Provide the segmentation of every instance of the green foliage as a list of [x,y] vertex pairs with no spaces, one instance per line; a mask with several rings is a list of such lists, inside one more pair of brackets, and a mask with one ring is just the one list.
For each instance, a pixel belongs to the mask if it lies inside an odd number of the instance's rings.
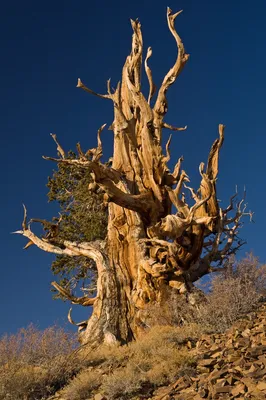
[[[58,238],[72,241],[85,242],[104,239],[106,235],[107,223],[107,212],[102,203],[102,194],[98,192],[93,193],[87,188],[92,181],[90,173],[87,169],[76,168],[76,166],[59,163],[58,169],[54,171],[52,177],[49,177],[47,185],[49,189],[48,197],[50,202],[57,202],[59,206],[62,219],[59,226]],[[88,258],[80,256],[75,257],[61,256],[57,256],[55,260],[52,264],[52,272],[59,277],[62,286],[74,289],[78,283],[84,285],[90,282],[93,286],[96,270],[94,264]],[[74,159],[78,156],[73,152],[69,152],[68,158]]]

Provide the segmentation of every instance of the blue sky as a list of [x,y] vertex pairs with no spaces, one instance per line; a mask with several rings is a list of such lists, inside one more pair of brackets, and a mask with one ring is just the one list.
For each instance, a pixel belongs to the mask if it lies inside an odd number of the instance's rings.
[[[265,152],[266,146],[265,98],[266,82],[265,22],[266,0],[246,1],[180,0],[167,2],[152,0],[128,2],[122,1],[49,1],[43,2],[14,0],[13,2],[2,2],[0,16],[1,61],[0,66],[0,126],[2,150],[0,159],[2,175],[1,217],[0,236],[1,297],[0,306],[1,320],[0,333],[13,331],[34,321],[42,329],[57,321],[64,325],[69,304],[51,300],[50,283],[53,278],[49,270],[52,256],[32,247],[23,252],[24,238],[9,234],[21,227],[22,203],[26,203],[30,217],[49,218],[55,214],[55,207],[47,204],[46,187],[47,178],[55,166],[41,158],[42,155],[56,155],[56,150],[49,133],[56,133],[64,149],[73,149],[78,140],[85,149],[95,146],[97,129],[104,123],[112,123],[112,103],[94,97],[75,88],[78,76],[95,91],[104,92],[107,79],[111,77],[114,84],[119,80],[122,66],[131,46],[131,27],[128,19],[139,17],[142,24],[145,48],[152,45],[153,55],[150,63],[157,87],[173,62],[176,54],[175,44],[166,24],[166,7],[170,6],[175,11],[185,9],[176,21],[177,28],[191,57],[177,82],[169,91],[169,110],[167,122],[179,126],[188,125],[188,131],[175,133],[172,143],[173,162],[182,154],[185,158],[183,166],[195,187],[199,183],[198,164],[206,160],[209,149],[217,134],[219,122],[226,125],[225,140],[221,155],[219,182],[219,197],[225,206],[237,183],[240,191],[246,184],[248,205],[255,213],[255,224],[246,223],[241,235],[249,241],[242,252],[251,250],[265,262],[265,230],[266,162]],[[103,135],[105,156],[110,156],[112,151],[112,133],[106,130]],[[88,310],[80,310],[77,305],[72,316],[77,319],[85,317]]]

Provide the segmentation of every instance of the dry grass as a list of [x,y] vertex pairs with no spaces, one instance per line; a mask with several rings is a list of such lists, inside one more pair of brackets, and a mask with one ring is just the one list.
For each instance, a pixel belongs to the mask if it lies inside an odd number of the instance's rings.
[[157,387],[170,382],[179,376],[185,373],[193,373],[194,360],[193,356],[186,346],[179,346],[196,336],[192,326],[186,329],[188,330],[166,326],[158,326],[151,329],[141,340],[122,347],[115,347],[103,346],[90,353],[87,361],[94,370],[83,371],[66,386],[62,393],[63,397],[67,400],[82,400],[91,397],[95,388],[106,395],[108,399],[129,399],[133,396],[148,396]]
[[96,389],[98,389],[101,384],[102,379],[102,375],[101,371],[91,368],[87,368],[82,371],[76,376],[72,379],[71,379],[66,387],[62,392],[62,394],[65,400],[87,400],[89,395]]
[[[42,332],[31,326],[26,329],[22,329],[15,335],[5,336],[0,339],[0,400],[44,400],[59,390],[65,400],[86,400],[93,397],[96,392],[104,393],[108,399],[142,399],[150,397],[155,388],[172,382],[181,375],[191,375],[195,374],[194,345],[203,332],[223,331],[231,326],[233,322],[254,309],[266,291],[266,267],[259,264],[255,257],[250,256],[239,262],[231,261],[223,273],[213,279],[210,291],[203,302],[192,309],[191,305],[187,305],[185,297],[170,296],[167,310],[155,306],[147,317],[147,325],[157,323],[137,341],[121,347],[103,345],[97,349],[89,350],[85,347],[73,352],[77,339],[56,326]],[[182,322],[182,326],[176,326]]]

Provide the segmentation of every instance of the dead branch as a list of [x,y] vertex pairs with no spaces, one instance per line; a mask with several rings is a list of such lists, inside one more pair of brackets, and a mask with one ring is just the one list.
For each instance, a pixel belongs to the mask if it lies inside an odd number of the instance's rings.
[[156,87],[153,81],[152,74],[150,67],[148,65],[148,60],[152,55],[152,49],[150,46],[147,50],[147,54],[145,60],[145,69],[149,84],[149,91],[148,100],[148,104],[150,104],[151,99],[153,96],[156,90]]
[[24,217],[23,215],[22,229],[25,230],[27,229],[27,210],[25,205],[23,203]]
[[71,307],[68,313],[68,321],[73,325],[78,326],[78,332],[82,331],[83,330],[87,327],[88,323],[88,320],[80,321],[82,322],[76,323],[74,322],[71,315],[72,309]]
[[97,147],[92,149],[90,149],[86,152],[86,156],[92,156],[92,161],[98,162],[102,156],[103,152],[102,153],[103,148],[102,150],[101,134],[106,125],[107,124],[103,124],[98,130],[97,135]]
[[[209,244],[205,243],[205,247],[211,246],[210,251],[204,256],[205,261],[210,263],[213,261],[217,262],[221,265],[224,259],[229,257],[231,254],[235,254],[246,242],[238,238],[238,231],[242,224],[242,217],[249,216],[251,221],[252,221],[253,212],[245,212],[246,208],[246,204],[243,205],[246,195],[246,193],[244,193],[243,199],[236,204],[235,213],[234,217],[228,218],[226,217],[229,211],[234,211],[234,200],[237,194],[237,193],[231,197],[229,206],[224,210],[220,208],[219,211],[219,219],[216,225],[216,234],[214,239]],[[224,241],[226,243],[222,246],[221,246]]]
[[140,91],[141,87],[141,70],[142,58],[143,42],[142,38],[141,25],[138,19],[134,20],[130,19],[130,20],[132,27],[134,33],[132,37],[132,45],[131,60],[130,65],[131,63],[131,71],[134,77],[134,84],[137,90]]
[[219,138],[215,140],[210,151],[207,165],[206,172],[210,180],[215,180],[218,174],[218,165],[219,153],[223,143],[224,139],[224,130],[225,126],[221,124],[219,124]]
[[85,161],[86,160],[87,160],[86,156],[83,151],[79,142],[76,144],[77,151],[80,159]]
[[175,127],[165,122],[163,122],[162,125],[163,128],[168,129],[174,131],[183,131],[187,129],[187,126],[183,127]]
[[173,173],[172,174],[173,179],[176,180],[178,177],[180,173],[181,165],[181,164],[184,160],[183,156],[181,156],[178,160],[178,161],[175,166],[174,169]]
[[236,193],[232,196],[231,196],[229,205],[228,206],[224,211],[223,209],[223,213],[225,214],[229,214],[228,213],[233,210],[234,206],[234,200],[238,194],[237,189],[236,187]]
[[57,283],[58,282],[53,281],[51,284],[63,297],[71,301],[73,305],[74,304],[78,304],[84,306],[92,306],[94,303],[96,299],[96,297],[94,298],[90,298],[86,296],[78,297],[77,297],[73,295],[65,288],[64,288]]
[[177,44],[178,53],[176,61],[173,67],[169,71],[166,75],[159,90],[156,102],[154,108],[155,113],[163,117],[167,112],[167,106],[166,93],[168,89],[175,81],[178,76],[182,70],[189,57],[189,55],[185,53],[185,49],[180,37],[177,33],[175,29],[174,22],[176,18],[182,11],[172,14],[172,11],[168,6],[167,11],[167,17],[168,25],[169,29],[173,36]]
[[[176,208],[177,210],[186,216],[190,215],[189,214],[189,208],[187,204],[182,201],[179,197],[184,182],[189,182],[189,179],[185,171],[182,171],[175,189],[169,188],[171,187],[166,187],[167,192],[168,190],[169,197],[172,203]],[[181,159],[179,159],[178,167],[180,168],[181,163]]]
[[185,184],[183,184],[186,189],[190,191],[192,199],[197,203],[200,201],[200,198],[195,191],[195,190],[184,183]]
[[57,146],[58,155],[62,157],[63,160],[65,157],[65,153],[63,149],[59,143],[58,143],[56,134],[52,134],[52,133],[50,134],[53,139],[55,142]]
[[107,99],[111,99],[109,94],[104,94],[106,95],[99,94],[90,89],[84,85],[80,79],[81,78],[78,78],[78,82],[76,87],[79,88],[83,89],[85,91],[98,97]]
[[166,166],[167,162],[169,162],[171,157],[170,156],[170,147],[172,136],[173,135],[170,135],[166,144],[166,155],[167,156],[163,157],[163,162]]
[[71,165],[76,165],[90,170],[94,173],[95,181],[104,191],[108,196],[108,201],[114,203],[130,210],[138,212],[141,214],[148,214],[152,207],[154,202],[151,190],[137,195],[133,195],[125,192],[119,188],[119,184],[124,187],[123,181],[123,176],[116,170],[98,162],[97,160],[101,154],[101,143],[99,136],[101,131],[105,125],[103,125],[98,132],[98,146],[94,153],[94,160],[72,159],[57,159],[53,157],[42,157],[45,159],[54,161],[58,163],[65,163]]
[[[104,253],[102,249],[101,249],[93,243],[86,243],[88,242],[81,243],[73,242],[59,239],[55,240],[53,238],[53,243],[50,242],[51,238],[48,237],[40,238],[31,231],[30,226],[31,221],[27,224],[26,217],[27,219],[27,211],[25,206],[23,204],[24,210],[24,216],[22,225],[23,229],[13,232],[15,234],[19,234],[27,238],[34,244],[43,251],[55,254],[71,256],[72,257],[82,255],[91,259],[95,261],[98,270],[98,272],[100,268],[102,271],[102,266],[104,263],[103,256],[104,258]],[[43,220],[38,220],[38,222],[41,221],[48,222]]]

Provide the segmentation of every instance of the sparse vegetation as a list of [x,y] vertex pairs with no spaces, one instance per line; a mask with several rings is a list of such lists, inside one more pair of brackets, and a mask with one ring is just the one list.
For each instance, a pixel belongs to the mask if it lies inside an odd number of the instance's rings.
[[84,400],[88,399],[91,393],[101,385],[102,379],[102,375],[101,371],[97,370],[95,371],[91,368],[86,368],[82,371],[70,381],[66,387],[62,392],[64,399],[69,400]]
[[[195,345],[203,333],[221,332],[230,327],[234,321],[255,310],[265,295],[266,283],[266,266],[259,263],[257,258],[249,254],[241,262],[231,259],[226,265],[222,273],[212,279],[210,288],[200,305],[196,302],[196,307],[188,307],[181,313],[181,302],[169,304],[169,315],[158,306],[153,309],[153,321],[157,320],[157,325],[150,328],[147,323],[146,328],[139,340],[123,346],[113,345],[102,345],[93,349],[88,346],[77,347],[77,338],[59,327],[51,327],[42,332],[33,326],[20,330],[17,334],[3,336],[0,341],[0,400],[31,400],[46,399],[59,390],[65,400],[86,400],[93,397],[94,393],[101,392],[109,399],[149,398],[157,387],[171,383],[182,376],[193,376],[196,372]],[[186,314],[186,319],[181,320],[178,316]],[[184,299],[184,308],[188,303]],[[173,307],[178,306],[175,312]],[[170,316],[175,319],[169,320]]]
[[75,357],[71,356],[77,344],[76,338],[59,327],[55,326],[42,331],[31,325],[27,328],[23,328],[16,334],[3,336],[0,341],[0,400],[8,399],[17,400],[23,399],[34,400],[44,398],[53,393],[65,384],[72,375],[78,371],[81,366]]
[[90,368],[82,372],[75,377],[62,392],[62,396],[68,400],[82,400],[88,398],[93,390],[97,387],[106,395],[108,399],[124,398],[132,398],[133,395],[141,392],[143,396],[147,395],[160,385],[167,384],[182,374],[182,370],[193,374],[194,356],[188,351],[188,347],[179,345],[180,342],[188,342],[192,330],[188,328],[186,341],[186,329],[176,328],[164,326],[158,326],[151,329],[141,340],[122,347],[111,346],[102,346],[98,349],[88,354],[87,361]]
[[228,328],[238,319],[255,309],[258,305],[265,295],[266,285],[266,265],[261,265],[256,257],[251,254],[237,262],[233,257],[226,265],[221,273],[212,279],[211,284],[210,292],[206,297],[206,301],[197,307],[197,312],[193,315],[194,321],[205,327],[205,331],[218,332],[223,332]]

